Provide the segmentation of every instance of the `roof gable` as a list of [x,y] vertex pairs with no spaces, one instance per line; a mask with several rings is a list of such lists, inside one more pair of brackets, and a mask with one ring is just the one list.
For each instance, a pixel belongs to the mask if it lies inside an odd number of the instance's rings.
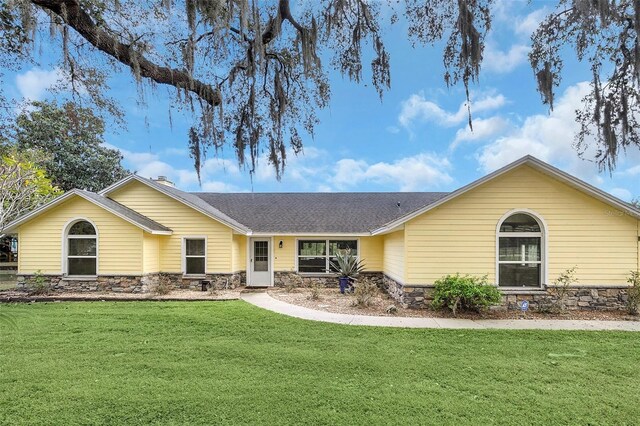
[[527,155],[475,181],[452,192],[433,203],[401,217],[395,220],[391,221],[372,231],[373,235],[384,233],[401,225],[412,219],[454,199],[464,194],[517,168],[528,166],[540,172],[564,183],[590,196],[625,212],[640,220],[640,210],[629,204],[581,180],[546,163],[532,156]]
[[17,227],[35,218],[70,199],[77,196],[95,205],[136,226],[151,234],[164,235],[168,235],[172,234],[172,230],[121,204],[92,192],[74,189],[60,196],[13,221],[6,226],[5,233],[10,233],[15,231]]
[[237,232],[248,234],[251,232],[250,228],[225,214],[213,206],[208,204],[194,194],[183,191],[167,185],[160,184],[150,179],[143,178],[132,174],[107,188],[103,190],[98,194],[107,198],[109,194],[126,186],[133,181],[139,182],[211,218],[228,226]]

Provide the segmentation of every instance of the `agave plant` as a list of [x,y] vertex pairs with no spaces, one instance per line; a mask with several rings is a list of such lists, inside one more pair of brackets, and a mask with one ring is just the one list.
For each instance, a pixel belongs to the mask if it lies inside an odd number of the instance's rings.
[[336,253],[336,262],[330,261],[331,265],[337,272],[339,276],[345,278],[354,279],[364,270],[365,266],[355,255],[351,254],[350,250],[346,250],[341,252]]

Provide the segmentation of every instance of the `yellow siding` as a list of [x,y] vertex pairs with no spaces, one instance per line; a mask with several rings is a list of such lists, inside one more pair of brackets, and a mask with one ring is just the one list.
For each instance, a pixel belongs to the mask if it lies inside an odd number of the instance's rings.
[[19,273],[30,274],[40,270],[46,274],[60,274],[62,270],[62,253],[64,228],[70,220],[78,218],[87,218],[96,225],[98,234],[98,275],[138,275],[142,273],[142,249],[143,231],[137,227],[80,197],[76,196],[20,226],[18,231],[19,245]]
[[403,283],[404,283],[406,278],[405,273],[405,245],[404,230],[399,231],[384,235],[383,254],[383,270],[385,274],[394,279]]
[[161,237],[144,233],[143,238],[143,273],[147,274],[160,272],[160,239]]
[[430,284],[444,275],[458,272],[479,275],[488,274],[490,282],[495,282],[496,226],[504,214],[514,209],[530,209],[542,217],[548,226],[548,282],[552,283],[563,270],[576,266],[579,285],[625,285],[629,271],[638,267],[638,220],[615,210],[614,208],[527,166],[523,166],[484,184],[439,207],[413,219],[405,225],[407,268],[406,275],[408,284]]
[[232,251],[233,267],[232,265],[233,272],[246,271],[246,236],[238,234],[234,234],[232,240]]
[[177,273],[182,272],[182,241],[184,236],[202,236],[207,238],[207,273],[232,273],[232,230],[225,225],[212,219],[142,183],[134,181],[108,196],[114,200],[168,227],[173,230],[173,235],[160,239],[160,268],[162,272]]
[[[296,259],[297,252],[296,247],[296,239],[359,239],[360,257],[366,266],[365,271],[382,271],[382,252],[383,238],[379,236],[371,237],[347,237],[343,236],[335,237],[309,237],[301,236],[297,237],[293,236],[274,236],[274,271],[295,271]],[[283,243],[283,249],[278,247],[281,240]]]
[[[295,262],[296,250],[296,237],[286,236],[274,236],[274,271],[286,271],[291,272],[295,271],[295,267],[296,261]],[[279,242],[283,241],[283,247],[279,249]]]
[[365,265],[367,271],[378,272],[383,270],[383,236],[375,236],[373,237],[360,237],[360,257]]

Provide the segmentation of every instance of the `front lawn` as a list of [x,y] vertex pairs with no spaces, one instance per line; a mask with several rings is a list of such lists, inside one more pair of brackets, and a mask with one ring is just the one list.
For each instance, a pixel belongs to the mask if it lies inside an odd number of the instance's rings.
[[326,424],[635,424],[640,417],[640,335],[635,333],[599,332],[413,330],[355,327],[311,322],[280,316],[239,302],[109,302],[0,305],[0,424]]

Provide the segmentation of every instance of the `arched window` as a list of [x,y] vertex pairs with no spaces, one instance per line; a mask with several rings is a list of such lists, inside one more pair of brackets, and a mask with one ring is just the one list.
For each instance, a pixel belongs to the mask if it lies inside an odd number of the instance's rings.
[[497,272],[499,287],[541,287],[544,271],[544,229],[542,222],[529,213],[518,212],[507,216],[498,226],[498,264]]
[[68,276],[93,276],[97,275],[97,235],[95,227],[89,222],[85,220],[80,220],[71,224],[68,230],[66,238],[66,271]]

